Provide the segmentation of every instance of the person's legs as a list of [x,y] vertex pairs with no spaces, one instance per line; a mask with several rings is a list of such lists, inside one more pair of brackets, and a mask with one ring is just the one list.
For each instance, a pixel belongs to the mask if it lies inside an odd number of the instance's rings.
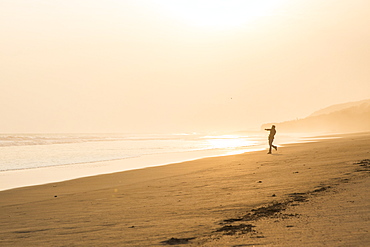
[[268,154],[271,154],[271,148],[274,146],[272,144],[273,140],[274,139],[269,138],[269,150]]
[[273,145],[272,146],[277,152],[277,146]]
[[269,139],[270,153],[271,151],[271,147],[272,147],[276,150],[277,150],[277,146],[276,146],[272,144],[274,139],[275,138],[269,138]]

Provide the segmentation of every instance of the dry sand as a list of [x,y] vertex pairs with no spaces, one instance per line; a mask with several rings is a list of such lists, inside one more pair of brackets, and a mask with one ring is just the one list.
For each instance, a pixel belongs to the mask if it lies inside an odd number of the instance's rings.
[[370,246],[369,230],[370,220],[369,170],[370,154],[370,133],[344,135],[339,139],[322,140],[314,143],[294,144],[281,148],[272,155],[267,155],[265,151],[223,157],[209,158],[171,165],[77,179],[70,181],[16,189],[0,192],[0,246],[165,246],[171,244],[183,246]]

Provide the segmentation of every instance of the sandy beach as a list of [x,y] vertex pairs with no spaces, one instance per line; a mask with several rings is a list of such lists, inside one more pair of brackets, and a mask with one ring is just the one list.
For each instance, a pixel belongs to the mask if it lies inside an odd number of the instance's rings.
[[168,245],[193,246],[368,246],[370,242],[370,194],[369,190],[370,152],[370,133],[341,135],[335,139],[325,139],[315,142],[299,144],[290,144],[280,148],[271,155],[267,155],[265,150],[229,156],[208,158],[175,164],[83,178],[57,183],[0,191],[0,246],[164,246]]

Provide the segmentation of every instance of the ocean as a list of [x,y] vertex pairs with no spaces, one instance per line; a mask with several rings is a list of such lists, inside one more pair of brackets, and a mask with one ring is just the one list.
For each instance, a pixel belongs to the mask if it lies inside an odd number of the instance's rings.
[[[208,157],[242,153],[250,151],[267,149],[267,132],[241,132],[237,134],[225,135],[207,135],[195,133],[189,134],[68,134],[0,134],[0,190],[30,185],[61,181],[80,177],[142,168]],[[286,143],[298,141],[296,136],[281,136],[275,141],[278,145],[282,140]],[[18,179],[19,174],[26,174],[30,174],[32,182],[25,181],[28,179]],[[49,172],[46,180],[43,175],[46,168],[54,168],[54,172]],[[41,173],[29,173],[39,171]],[[63,176],[57,174],[64,174]]]

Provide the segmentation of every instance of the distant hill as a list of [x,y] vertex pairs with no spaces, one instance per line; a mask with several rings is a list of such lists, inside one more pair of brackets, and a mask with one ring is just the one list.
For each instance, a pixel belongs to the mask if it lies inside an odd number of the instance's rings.
[[[341,132],[341,133],[370,131],[370,100],[362,100],[364,101],[353,102],[335,105],[325,108],[315,112],[306,118],[295,120],[278,123],[275,124],[278,130],[282,132]],[[272,123],[261,125],[262,129],[270,127]]]
[[310,115],[311,116],[316,116],[320,115],[327,114],[338,111],[346,109],[351,107],[358,106],[363,104],[367,104],[370,105],[370,99],[366,100],[359,101],[346,103],[333,105],[322,109],[315,112]]

